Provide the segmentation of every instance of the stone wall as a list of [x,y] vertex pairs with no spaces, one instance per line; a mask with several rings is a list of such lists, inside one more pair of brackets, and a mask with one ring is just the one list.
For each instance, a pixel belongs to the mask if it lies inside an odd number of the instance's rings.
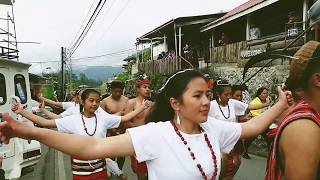
[[[254,98],[257,89],[262,86],[268,88],[272,97],[275,98],[277,93],[276,92],[276,86],[282,84],[288,76],[289,72],[289,65],[287,64],[285,65],[277,65],[270,67],[266,67],[250,80],[246,84],[248,87],[249,94],[251,95],[251,98]],[[243,82],[242,78],[243,68],[240,68],[235,64],[216,65],[211,66],[209,70],[209,74],[216,79],[224,79],[228,80],[232,84],[240,84]],[[246,79],[256,72],[261,67],[255,67],[250,69],[246,74]]]

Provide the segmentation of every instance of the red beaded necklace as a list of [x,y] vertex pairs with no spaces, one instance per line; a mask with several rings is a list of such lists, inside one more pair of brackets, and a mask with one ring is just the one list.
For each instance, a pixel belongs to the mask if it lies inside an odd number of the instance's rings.
[[[218,170],[217,166],[217,162],[215,152],[214,154],[213,148],[211,144],[207,135],[204,130],[200,127],[200,131],[203,132],[204,132],[204,137],[207,144],[210,150],[212,156],[214,167],[214,173],[211,179],[214,180],[216,179]],[[176,133],[180,138],[184,145],[188,147],[187,148],[190,153],[191,158],[192,158],[195,162],[196,158],[190,147],[187,144],[187,142],[182,135],[172,120],[171,122],[172,126],[173,126]],[[200,163],[196,163],[198,164],[196,165],[200,172],[202,176],[205,180],[209,180],[209,178],[205,173]]]

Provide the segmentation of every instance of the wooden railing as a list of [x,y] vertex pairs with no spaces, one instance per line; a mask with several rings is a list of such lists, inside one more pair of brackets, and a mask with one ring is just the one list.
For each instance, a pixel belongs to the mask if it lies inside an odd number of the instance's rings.
[[173,73],[176,71],[181,69],[181,60],[180,58],[174,59],[165,58],[165,59],[156,60],[147,62],[140,62],[138,65],[138,70],[141,72],[159,74],[168,75]]
[[214,63],[226,63],[237,62],[240,58],[241,50],[243,50],[246,46],[246,42],[244,41],[240,42],[224,45],[226,46],[221,46],[213,48],[212,47],[213,52],[212,61]]
[[[253,51],[257,50],[262,52],[266,50],[270,51],[274,51],[281,50],[294,40],[294,38],[287,39],[286,34],[282,33],[279,33],[279,34],[262,38],[258,39],[259,40],[244,41],[230,44],[223,46],[212,48],[212,57],[211,62],[216,63],[237,63],[242,59],[249,58],[245,56],[241,58],[242,51]],[[294,43],[291,47],[287,49],[287,52],[292,54],[296,52],[304,43],[304,39],[300,38],[299,40]]]

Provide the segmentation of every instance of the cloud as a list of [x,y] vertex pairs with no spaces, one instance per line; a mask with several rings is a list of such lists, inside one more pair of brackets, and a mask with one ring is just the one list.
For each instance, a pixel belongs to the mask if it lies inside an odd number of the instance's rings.
[[[123,0],[119,1],[113,0],[108,0],[103,10],[82,44],[74,55],[78,57],[99,55],[113,52],[123,49],[128,49],[134,47],[135,39],[149,31],[174,18],[185,16],[199,15],[216,13],[222,10],[227,11],[245,2],[247,0],[235,0],[231,1],[215,0],[163,0],[159,1],[153,0]],[[92,4],[96,5],[99,0],[57,0],[53,1],[49,0],[17,0],[14,7],[17,31],[17,36],[19,41],[33,41],[42,43],[40,44],[19,44],[20,56],[21,61],[30,62],[43,62],[55,60],[59,61],[60,57],[60,46],[69,47],[87,14]],[[102,59],[90,60],[83,62],[74,62],[80,65],[111,65],[118,66],[124,63],[121,61],[133,51],[115,56],[109,56]],[[42,66],[51,66],[58,68],[59,62],[50,63],[42,64]]]

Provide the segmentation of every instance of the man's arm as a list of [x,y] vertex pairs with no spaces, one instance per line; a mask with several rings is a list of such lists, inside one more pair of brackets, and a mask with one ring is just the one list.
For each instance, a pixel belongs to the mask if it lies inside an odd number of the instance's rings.
[[[126,108],[124,113],[125,115],[133,111],[134,111],[134,109],[135,99],[130,99],[129,101],[128,99],[128,104]],[[126,122],[124,122],[124,126],[127,128],[133,127],[132,124],[132,122],[133,124],[132,119]]]
[[306,179],[315,180],[317,177],[319,167],[320,151],[320,127],[310,120],[299,120],[289,124],[283,131],[279,142],[279,146],[281,154],[283,158],[284,165],[285,171],[285,180],[297,180]]

